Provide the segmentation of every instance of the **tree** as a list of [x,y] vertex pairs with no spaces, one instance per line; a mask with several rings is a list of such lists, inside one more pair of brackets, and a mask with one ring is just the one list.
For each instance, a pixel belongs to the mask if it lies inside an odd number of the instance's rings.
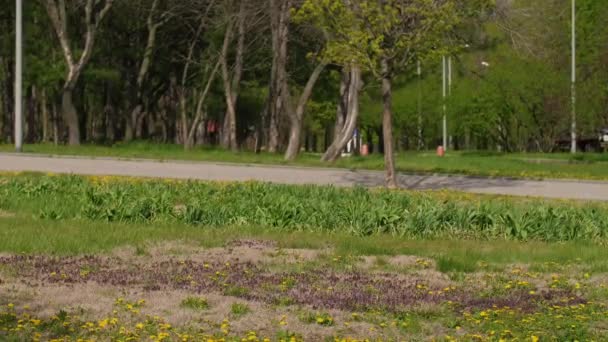
[[85,33],[85,40],[84,45],[79,57],[75,53],[70,36],[68,10],[80,12],[80,8],[79,3],[75,1],[70,3],[68,8],[65,0],[42,0],[44,4],[60,44],[65,60],[67,68],[67,72],[62,91],[62,111],[64,118],[69,130],[69,145],[80,145],[80,136],[79,115],[73,103],[73,91],[83,71],[89,62],[93,51],[96,36],[102,22],[112,7],[114,0],[97,1],[93,0],[85,0],[83,8],[84,11],[83,22]]
[[326,32],[329,39],[325,51],[325,58],[346,67],[355,65],[370,73],[381,82],[383,104],[382,117],[386,179],[387,186],[393,188],[398,186],[395,173],[394,156],[392,96],[393,78],[395,74],[407,68],[412,61],[430,58],[449,52],[448,35],[460,21],[459,8],[455,1],[443,0],[364,0],[358,1],[306,0],[298,12],[299,20],[307,20]]
[[134,106],[129,116],[126,121],[125,134],[125,141],[131,141],[136,135],[137,128],[142,118],[145,114],[144,107],[144,84],[148,79],[149,72],[153,62],[153,58],[156,47],[158,33],[159,29],[169,21],[175,14],[172,12],[173,8],[162,8],[160,5],[160,0],[152,0],[145,3],[148,14],[145,23],[147,34],[146,44],[142,54],[137,75],[135,92],[136,94]]
[[287,105],[289,88],[287,77],[288,40],[289,36],[289,26],[291,15],[292,0],[269,0],[270,21],[272,40],[272,61],[268,100],[269,125],[268,134],[268,151],[273,153],[278,151],[280,142],[280,127],[281,117]]
[[340,92],[336,113],[336,118],[334,130],[334,139],[322,157],[323,161],[335,162],[340,156],[342,151],[352,137],[358,121],[359,113],[359,95],[361,88],[361,69],[356,65],[352,65],[349,70],[343,70],[341,79]]
[[294,160],[297,156],[300,150],[301,144],[301,138],[303,127],[304,116],[307,104],[312,94],[315,85],[326,65],[323,61],[320,61],[310,76],[298,100],[295,109],[291,105],[291,101],[287,102],[289,106],[288,110],[288,114],[290,121],[289,141],[284,158],[289,161]]
[[[233,151],[238,151],[237,130],[237,122],[236,109],[239,92],[240,84],[242,80],[245,48],[247,11],[247,1],[240,0],[239,9],[236,15],[236,19],[232,18],[232,1],[228,0],[226,5],[229,18],[227,23],[223,46],[221,51],[220,58],[224,91],[224,95],[226,102],[226,114],[224,117],[224,126],[222,134],[222,146]],[[234,26],[236,26],[237,32],[237,42],[236,47],[234,69],[231,76],[229,68],[228,61],[229,48],[233,38],[234,32]]]

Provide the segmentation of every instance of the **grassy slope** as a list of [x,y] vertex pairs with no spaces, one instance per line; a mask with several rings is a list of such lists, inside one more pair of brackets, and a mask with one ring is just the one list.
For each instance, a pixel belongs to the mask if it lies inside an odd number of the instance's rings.
[[550,262],[561,263],[575,262],[585,264],[587,269],[596,272],[608,272],[608,249],[604,246],[585,242],[555,244],[536,242],[458,240],[419,240],[401,239],[390,236],[357,237],[338,233],[295,232],[286,234],[276,230],[251,227],[236,227],[206,228],[172,224],[129,224],[70,220],[56,221],[35,219],[28,215],[0,218],[0,253],[13,253],[63,255],[84,255],[104,253],[120,247],[135,246],[144,248],[149,244],[171,241],[185,241],[207,247],[217,247],[236,239],[262,239],[278,241],[279,246],[286,248],[299,248],[322,249],[329,246],[334,248],[337,255],[413,255],[433,258],[444,263],[449,270],[458,271],[463,270],[472,271],[476,269],[481,261],[497,266],[520,263],[541,265]]
[[[397,169],[404,172],[428,172],[462,174],[485,176],[500,176],[526,178],[563,178],[608,180],[608,154],[587,154],[574,157],[567,154],[522,154],[468,153],[452,152],[445,158],[436,157],[432,152],[417,153],[410,152],[397,155]],[[134,143],[126,145],[105,146],[91,145],[77,147],[45,145],[25,145],[25,152],[49,154],[131,158],[145,158],[165,160],[182,160],[228,162],[259,164],[299,165],[321,167],[329,166],[356,169],[383,170],[383,156],[375,155],[367,157],[345,158],[332,165],[321,163],[319,154],[302,154],[295,163],[286,163],[279,154],[256,154],[248,152],[234,153],[216,149],[198,148],[188,151],[177,145],[165,145],[142,143]],[[10,152],[14,148],[9,145],[0,145],[0,152]]]
[[[251,304],[252,314],[272,320],[285,312],[290,313],[292,321],[284,328],[273,320],[272,325],[275,330],[262,332],[278,341],[288,329],[297,333],[330,329],[314,320],[330,312],[336,319],[336,326],[365,323],[377,331],[390,333],[387,323],[402,327],[397,332],[398,339],[417,340],[454,340],[443,336],[457,336],[459,340],[498,340],[498,335],[524,341],[565,340],[598,340],[605,333],[606,301],[607,295],[605,281],[608,270],[608,250],[605,245],[587,242],[546,243],[510,241],[503,239],[486,240],[460,239],[444,236],[440,239],[408,239],[386,234],[357,237],[337,229],[333,232],[286,231],[282,228],[262,228],[249,225],[212,227],[154,220],[140,223],[110,222],[63,217],[42,220],[37,214],[42,208],[63,206],[76,213],[79,201],[58,194],[63,189],[81,181],[82,177],[54,177],[27,175],[13,178],[33,180],[22,185],[10,181],[10,176],[0,176],[0,253],[62,256],[79,255],[102,255],[114,249],[132,246],[145,255],[147,249],[159,243],[177,241],[190,245],[209,247],[223,246],[235,239],[275,240],[280,248],[334,249],[307,264],[274,269],[272,264],[262,272],[321,272],[329,269],[340,274],[352,272],[401,272],[396,274],[419,284],[430,284],[436,271],[463,293],[479,299],[478,307],[460,309],[458,300],[413,306],[404,312],[392,313],[369,307],[356,312],[357,318],[350,312],[327,311],[323,306],[314,311],[297,305]],[[118,326],[96,329],[105,321],[100,317],[117,318],[128,331],[140,333],[136,323],[145,321],[145,337],[160,330],[168,332],[169,340],[183,340],[174,334],[183,331],[193,333],[187,326],[176,325],[169,330],[163,328],[162,320],[151,322],[138,313],[130,317],[122,311],[130,302],[114,306],[114,315],[105,310],[87,333],[86,322],[77,320],[79,312],[65,311],[76,318],[72,325],[76,330],[70,333],[55,329],[54,320],[39,316],[35,304],[33,314],[18,322],[15,312],[25,311],[36,298],[25,295],[30,289],[26,287],[24,292],[6,291],[0,295],[0,336],[14,341],[29,340],[39,332],[46,336],[82,336],[102,340],[121,335]],[[582,305],[551,306],[551,302],[535,299],[530,311],[519,311],[518,305],[526,305],[526,298],[541,298],[547,290],[560,296],[562,289],[576,289],[572,293],[589,301]],[[408,255],[435,259],[436,270],[419,269],[415,266],[399,270],[390,265],[384,255]],[[427,196],[440,196],[445,203],[458,203],[480,199],[489,201],[514,201],[520,206],[535,207],[527,200],[439,193]],[[351,256],[378,256],[372,270],[362,271],[355,267],[356,258]],[[129,187],[129,182],[120,187],[126,192],[147,191],[154,185],[145,182]],[[516,310],[490,305],[494,299],[510,298]],[[299,194],[301,187],[268,187],[264,190]],[[214,311],[221,305],[211,301],[212,322],[219,322],[224,317]],[[220,301],[244,301],[238,294],[226,294]],[[239,318],[229,314],[221,323],[239,324]],[[18,273],[8,265],[5,269],[0,268],[0,275],[5,276]],[[139,292],[137,299],[149,292],[132,285],[129,290]],[[95,298],[112,297],[96,287]],[[549,290],[550,281],[560,279],[559,288]],[[560,201],[545,201],[552,206],[568,205]],[[177,301],[169,307],[174,311],[181,302]],[[293,327],[295,321],[304,326],[299,330]],[[3,187],[20,191],[3,193]],[[114,178],[101,178],[105,182],[117,182]],[[84,267],[81,271],[94,272],[95,268]],[[212,195],[221,196],[222,192],[216,188]],[[604,212],[606,207],[597,207],[598,212]],[[131,201],[124,201],[121,205],[128,206]],[[419,296],[427,296],[424,288]],[[161,316],[170,314],[165,309]],[[2,335],[3,328],[9,335]]]
[[[593,269],[608,270],[608,252],[603,238],[590,240],[561,234],[566,229],[579,229],[569,215],[584,215],[590,229],[602,230],[602,219],[608,211],[605,205],[563,201],[520,199],[499,196],[467,195],[449,192],[383,192],[315,187],[279,186],[256,184],[234,185],[198,182],[159,182],[148,180],[114,177],[46,176],[28,174],[19,176],[0,176],[0,252],[68,255],[105,252],[125,245],[142,246],[148,243],[172,240],[188,241],[206,246],[220,246],[233,239],[256,238],[277,240],[283,247],[306,248],[323,248],[330,244],[341,254],[372,255],[391,255],[400,254],[432,257],[450,267],[458,269],[474,269],[479,261],[504,264],[511,263],[567,262],[579,258]],[[356,230],[358,221],[368,214],[356,208],[351,212],[349,203],[360,202],[364,196],[368,211],[377,211],[380,219],[398,214],[403,220],[421,209],[427,216],[419,216],[417,227],[403,226],[403,236],[415,237],[410,239],[389,234],[374,233],[363,237]],[[239,216],[238,220],[227,217],[214,224],[193,223],[164,212],[178,203],[183,203],[182,194],[196,201],[189,205],[202,205],[206,213],[220,213],[220,207]],[[492,218],[494,209],[512,218],[517,226],[528,225],[532,230],[527,239],[543,238],[545,229],[551,229],[545,239],[551,241],[574,240],[557,244],[513,241],[512,232],[499,220],[483,229],[496,232],[477,231],[476,225],[483,217]],[[112,202],[118,205],[109,207],[102,201],[94,205],[98,210],[114,212],[114,223],[102,218],[90,218],[90,196],[118,196]],[[318,225],[330,220],[321,207],[315,207],[315,202],[327,202],[331,209],[332,223],[343,227],[308,227],[309,216],[316,216]],[[162,197],[164,201],[141,208],[136,202]],[[432,223],[423,233],[409,232],[410,228],[422,229],[427,220]],[[138,218],[137,213],[146,213],[150,210],[156,213],[151,219]],[[275,202],[292,203],[287,207],[266,207]],[[302,206],[299,214],[291,210],[296,199]],[[431,230],[447,223],[451,228],[439,229],[435,235]],[[465,209],[462,220],[454,220],[453,216]],[[268,224],[256,223],[261,214]],[[555,219],[562,223],[562,228],[554,225]],[[364,228],[376,221],[361,223]],[[120,216],[123,211],[134,216]],[[246,204],[255,198],[253,206]],[[480,211],[486,205],[488,212]]]

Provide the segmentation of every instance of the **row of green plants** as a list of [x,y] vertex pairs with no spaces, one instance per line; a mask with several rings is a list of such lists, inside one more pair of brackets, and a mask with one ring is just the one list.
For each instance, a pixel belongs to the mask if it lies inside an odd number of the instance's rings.
[[470,195],[447,192],[424,192],[392,191],[360,188],[346,189],[332,187],[279,185],[249,182],[245,183],[223,183],[106,177],[92,177],[22,174],[0,176],[0,209],[20,213],[30,213],[42,219],[79,219],[126,223],[173,222],[204,227],[239,226],[257,226],[292,231],[346,232],[358,236],[381,234],[421,238],[443,237],[562,241],[585,240],[606,241],[608,237],[608,205],[601,203],[584,203]]

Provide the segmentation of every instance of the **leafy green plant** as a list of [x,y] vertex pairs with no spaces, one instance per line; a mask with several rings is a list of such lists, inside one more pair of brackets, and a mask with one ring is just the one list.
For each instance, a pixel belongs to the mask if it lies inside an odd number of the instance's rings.
[[228,286],[224,291],[224,295],[228,296],[239,297],[244,297],[249,294],[249,290],[243,287],[235,286]]
[[240,303],[233,303],[231,306],[231,314],[236,317],[241,317],[251,312],[251,310],[248,305]]
[[309,324],[316,324],[322,326],[333,326],[335,322],[332,316],[326,313],[304,312],[300,314],[299,319],[303,322]]
[[587,203],[583,205],[573,202],[482,196],[445,192],[399,192],[359,188],[349,189],[315,186],[294,186],[257,183],[224,183],[181,181],[164,181],[128,178],[28,175],[15,176],[0,176],[0,193],[6,198],[11,198],[9,210],[27,213],[49,220],[85,219],[97,221],[151,224],[151,222],[178,223],[195,226],[222,227],[256,226],[283,231],[340,232],[358,236],[385,234],[411,238],[434,238],[448,236],[462,239],[475,238],[531,241],[605,241],[608,237],[608,205],[601,203]]
[[190,309],[195,310],[205,310],[209,308],[209,305],[207,299],[200,297],[188,297],[183,300],[182,301],[180,305],[181,307]]

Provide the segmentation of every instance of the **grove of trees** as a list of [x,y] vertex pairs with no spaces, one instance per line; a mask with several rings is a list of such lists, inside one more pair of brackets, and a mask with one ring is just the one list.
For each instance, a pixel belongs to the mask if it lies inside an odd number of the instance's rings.
[[[110,144],[137,140],[181,144],[186,150],[198,145],[214,145],[233,150],[250,150],[283,153],[287,160],[295,159],[302,150],[320,152],[324,161],[335,161],[356,131],[373,152],[384,153],[388,186],[395,186],[393,154],[400,150],[433,148],[441,143],[442,106],[446,105],[452,149],[500,149],[504,151],[554,151],[558,146],[556,142],[567,137],[570,123],[569,77],[570,1],[558,0],[99,0],[24,0],[25,64],[25,143],[81,144],[86,143]],[[579,83],[578,126],[580,137],[591,136],[608,124],[608,34],[608,1],[578,0]],[[10,143],[13,136],[14,27],[15,5],[0,7],[0,141]],[[447,55],[453,56],[453,84],[447,101],[441,97],[441,58]]]

